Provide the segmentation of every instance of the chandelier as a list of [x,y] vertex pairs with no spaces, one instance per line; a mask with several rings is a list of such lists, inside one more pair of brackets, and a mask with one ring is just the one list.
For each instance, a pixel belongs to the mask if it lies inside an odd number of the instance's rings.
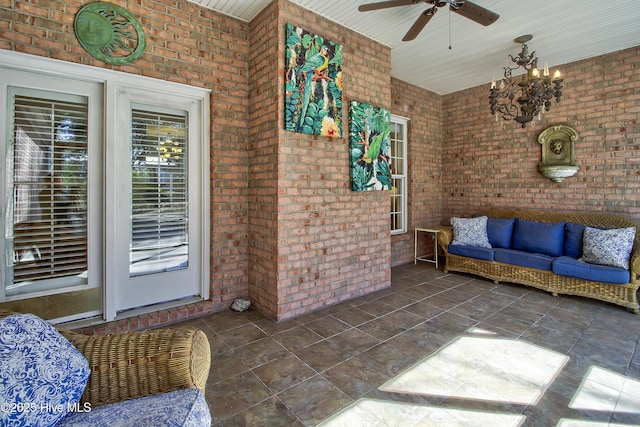
[[[516,67],[504,67],[504,78],[497,84],[493,79],[490,88],[489,102],[492,113],[498,122],[500,116],[505,120],[516,120],[524,129],[529,122],[535,123],[536,117],[539,121],[543,113],[550,111],[551,101],[554,97],[559,103],[562,95],[562,84],[563,80],[560,76],[560,72],[556,70],[553,79],[549,75],[549,70],[547,64],[541,72],[537,65],[538,59],[533,51],[530,55],[526,43],[532,39],[532,35],[522,35],[513,41],[522,45],[520,53],[515,57],[509,55],[510,60],[515,63]],[[519,80],[512,77],[512,73],[520,68],[526,71]]]

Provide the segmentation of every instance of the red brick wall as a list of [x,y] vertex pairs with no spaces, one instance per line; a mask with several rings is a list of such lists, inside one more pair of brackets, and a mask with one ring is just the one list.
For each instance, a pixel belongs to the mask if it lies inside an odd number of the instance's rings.
[[[409,118],[408,131],[408,222],[407,233],[392,236],[392,266],[414,261],[414,228],[441,224],[442,198],[441,181],[442,165],[442,96],[394,78],[391,79],[392,113]],[[421,236],[419,240],[422,244],[418,252],[422,255],[433,252],[433,245]]]
[[255,307],[271,318],[277,318],[278,272],[278,209],[279,129],[282,127],[278,111],[279,99],[283,87],[280,76],[284,61],[279,52],[281,41],[278,25],[278,4],[275,0],[250,23],[250,89],[249,156],[250,162],[248,183],[249,187],[249,296]]
[[248,201],[247,196],[248,178],[248,91],[249,87],[248,58],[249,51],[248,24],[185,1],[155,0],[113,2],[131,12],[141,23],[147,35],[147,48],[141,59],[130,65],[112,66],[95,59],[85,52],[74,37],[73,22],[75,14],[86,2],[71,0],[60,2],[0,0],[0,48],[187,84],[211,89],[211,139],[210,143],[211,159],[211,265],[210,269],[211,301],[131,319],[105,326],[106,329],[136,329],[149,324],[157,326],[196,315],[228,308],[234,298],[248,295],[248,228],[247,221]]
[[[484,207],[508,207],[533,209],[608,212],[619,214],[640,222],[640,71],[640,47],[630,49],[560,66],[565,80],[564,98],[560,104],[553,103],[551,111],[543,116],[542,122],[523,129],[513,122],[506,122],[502,129],[490,114],[487,99],[489,84],[443,96],[444,128],[443,161],[443,217],[466,215]],[[564,124],[575,128],[580,135],[574,147],[580,172],[561,183],[555,183],[539,174],[537,168],[541,158],[541,149],[536,137],[544,129],[554,124]]]
[[[390,286],[390,245],[388,199],[388,192],[352,192],[350,188],[348,142],[348,105],[352,99],[386,108],[390,108],[390,49],[323,18],[301,7],[279,0],[277,23],[273,22],[269,11],[270,34],[265,30],[266,43],[277,46],[278,68],[267,67],[270,74],[264,76],[252,62],[252,75],[261,81],[270,79],[278,85],[267,84],[266,91],[279,102],[264,106],[274,118],[278,128],[278,141],[274,140],[271,132],[261,139],[270,147],[277,148],[277,171],[270,171],[268,176],[278,175],[272,186],[264,191],[272,195],[277,186],[277,214],[275,235],[277,240],[276,281],[268,285],[271,293],[276,288],[277,300],[265,312],[279,321],[385,287]],[[285,24],[292,24],[341,44],[343,49],[343,137],[334,139],[284,131],[284,95],[283,97]],[[256,275],[251,278],[251,289],[265,290]]]

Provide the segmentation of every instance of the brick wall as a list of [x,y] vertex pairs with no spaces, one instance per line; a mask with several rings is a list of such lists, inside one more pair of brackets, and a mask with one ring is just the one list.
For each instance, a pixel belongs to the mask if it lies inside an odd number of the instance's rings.
[[[278,102],[272,104],[269,112],[275,116],[278,129],[277,152],[277,180],[273,183],[277,188],[277,244],[276,281],[268,286],[273,290],[277,288],[277,300],[274,314],[271,303],[266,313],[278,320],[289,318],[382,288],[390,286],[390,245],[388,199],[388,192],[352,192],[350,188],[348,142],[348,106],[351,99],[390,109],[390,49],[323,18],[301,7],[279,0],[277,26],[271,28],[269,44],[276,40],[279,67],[266,76],[256,74],[256,78],[277,80],[277,86],[267,85],[268,91],[276,91]],[[284,102],[283,91],[285,24],[292,24],[341,44],[343,49],[343,138],[328,138],[284,131]],[[254,286],[262,291],[261,283],[253,283],[256,278],[252,277],[251,288],[253,293]],[[272,193],[273,187],[264,191]],[[273,148],[273,141],[266,144]]]
[[[523,129],[513,122],[507,122],[501,127],[490,114],[487,98],[489,84],[443,96],[444,126],[443,165],[443,217],[466,215],[484,207],[503,207],[616,213],[640,222],[640,74],[640,46],[626,50],[560,66],[565,80],[564,98],[560,104],[553,103],[551,111],[543,116],[542,122]],[[554,124],[564,124],[575,128],[580,135],[574,147],[580,172],[561,183],[555,183],[539,174],[537,168],[541,158],[541,149],[536,137],[544,129]]]
[[[409,118],[408,131],[408,222],[407,233],[392,236],[392,266],[414,261],[414,228],[440,224],[442,220],[441,216],[442,204],[441,176],[442,170],[442,97],[432,92],[397,79],[391,78],[392,105],[391,112]],[[420,254],[432,253],[433,245],[425,238],[418,239],[422,245],[419,249]]]
[[210,269],[211,295],[210,301],[127,320],[105,326],[105,330],[120,330],[137,329],[146,325],[157,326],[197,315],[228,308],[234,298],[248,295],[248,227],[247,223],[248,199],[248,91],[249,87],[248,58],[249,51],[248,24],[185,1],[154,0],[113,2],[131,12],[142,24],[147,36],[147,48],[141,59],[130,65],[112,66],[95,59],[85,52],[74,37],[73,24],[74,16],[86,2],[71,0],[60,2],[0,0],[0,48],[99,67],[207,88],[211,89],[211,139],[210,143],[211,161],[211,265]]
[[272,318],[277,318],[278,272],[278,208],[279,130],[282,126],[279,118],[277,101],[282,91],[280,72],[284,60],[279,53],[280,38],[278,29],[278,4],[275,0],[259,14],[250,24],[250,89],[249,156],[250,160],[249,175],[249,297],[256,308]]

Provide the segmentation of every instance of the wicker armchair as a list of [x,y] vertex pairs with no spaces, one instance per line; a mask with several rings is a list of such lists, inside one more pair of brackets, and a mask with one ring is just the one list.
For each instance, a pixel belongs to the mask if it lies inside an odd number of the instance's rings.
[[[204,393],[210,367],[210,348],[208,340],[204,332],[195,328],[166,328],[127,333],[89,336],[77,333],[57,326],[60,333],[84,354],[89,363],[91,373],[80,404],[89,402],[92,408],[111,403],[164,393],[186,388],[198,388]],[[15,313],[0,308],[0,319]]]
[[522,284],[545,290],[556,296],[560,294],[576,295],[596,299],[625,307],[637,315],[640,309],[636,293],[640,287],[640,229],[636,223],[621,216],[596,213],[579,213],[499,209],[490,209],[478,212],[478,216],[486,216],[496,218],[520,218],[533,221],[557,223],[565,221],[592,227],[611,228],[637,227],[636,237],[630,259],[630,284],[614,284],[598,282],[557,275],[549,271],[535,269],[492,261],[481,260],[448,253],[448,245],[453,239],[452,227],[443,227],[442,232],[438,233],[438,242],[446,257],[445,272],[454,271],[475,274],[492,280],[496,283],[507,282]]

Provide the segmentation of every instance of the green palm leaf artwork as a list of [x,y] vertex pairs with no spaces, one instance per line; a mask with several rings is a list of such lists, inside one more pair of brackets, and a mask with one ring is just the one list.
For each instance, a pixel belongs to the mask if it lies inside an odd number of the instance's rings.
[[357,191],[388,190],[392,188],[391,170],[389,166],[390,160],[390,114],[388,110],[360,102],[352,101],[350,105],[349,131],[350,163],[352,190]]
[[342,50],[341,46],[320,36],[313,34],[287,23],[286,30],[285,69],[285,129],[288,131],[340,138],[342,134]]

